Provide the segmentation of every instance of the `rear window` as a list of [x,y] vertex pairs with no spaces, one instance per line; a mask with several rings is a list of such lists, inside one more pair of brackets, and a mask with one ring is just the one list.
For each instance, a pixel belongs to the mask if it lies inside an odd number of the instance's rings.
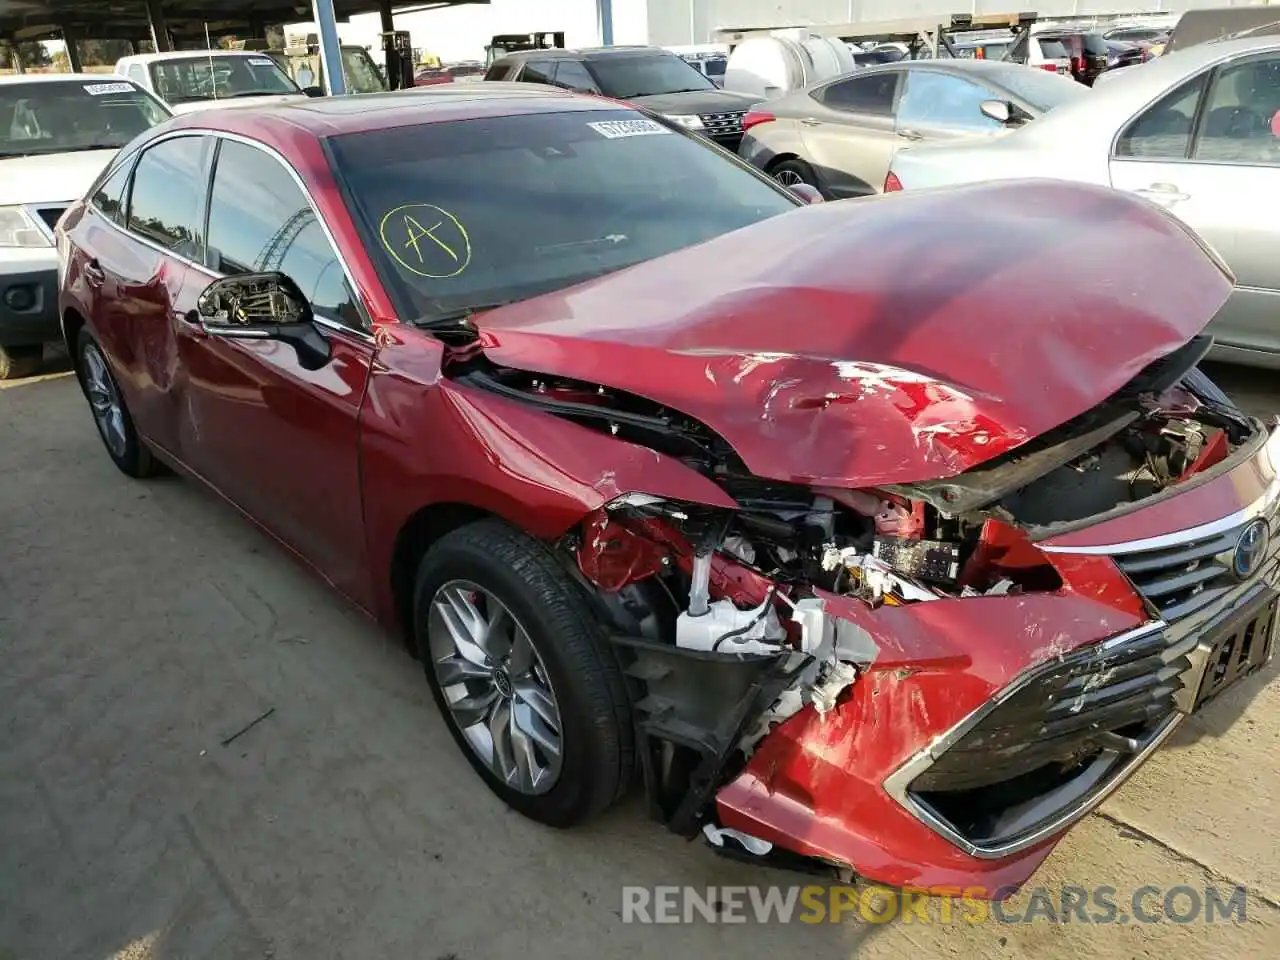
[[127,80],[105,78],[100,81],[48,81],[0,85],[0,158],[29,155],[120,148],[151,127],[167,119],[171,113],[153,97]]
[[174,103],[300,93],[300,89],[273,58],[264,54],[260,56],[208,56],[168,59],[151,63],[149,69],[155,91],[167,102]]
[[1085,53],[1091,56],[1106,56],[1108,52],[1108,48],[1105,39],[1099,34],[1088,33],[1083,35],[1082,40]]
[[329,140],[334,166],[379,272],[404,319],[424,321],[460,310],[527,298],[670,253],[796,208],[798,201],[763,176],[730,159],[692,134],[681,133],[631,110],[590,111],[469,119],[344,135]]
[[1047,60],[1062,59],[1070,59],[1070,54],[1066,46],[1059,40],[1040,38],[1038,42],[1041,50],[1041,56]]

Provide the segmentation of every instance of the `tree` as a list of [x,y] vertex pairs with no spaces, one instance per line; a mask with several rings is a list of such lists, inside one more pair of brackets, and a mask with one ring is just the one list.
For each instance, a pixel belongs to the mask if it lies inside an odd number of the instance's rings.
[[0,41],[0,63],[5,67],[12,66],[14,49],[16,48],[22,64],[26,68],[41,67],[50,65],[51,59],[43,45],[37,41],[27,41],[14,44],[12,41]]
[[82,39],[77,42],[77,48],[82,66],[99,65],[114,65],[120,58],[132,54],[132,49],[128,41],[124,40],[98,39]]

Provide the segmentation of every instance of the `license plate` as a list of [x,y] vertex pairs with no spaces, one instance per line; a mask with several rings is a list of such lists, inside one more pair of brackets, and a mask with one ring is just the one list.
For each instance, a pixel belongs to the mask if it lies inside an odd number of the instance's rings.
[[1198,710],[1232,686],[1267,663],[1272,654],[1277,623],[1280,618],[1277,612],[1277,601],[1273,599],[1260,609],[1227,624],[1209,647],[1193,710]]

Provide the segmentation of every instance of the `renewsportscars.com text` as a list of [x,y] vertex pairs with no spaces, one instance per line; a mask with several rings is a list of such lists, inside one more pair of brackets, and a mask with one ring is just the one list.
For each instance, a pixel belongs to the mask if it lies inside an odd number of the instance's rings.
[[1248,893],[1246,887],[1143,886],[1123,891],[1111,886],[1084,887],[1076,886],[1024,888],[1016,903],[1002,900],[1010,891],[988,891],[981,888],[899,889],[842,885],[808,885],[804,886],[623,887],[621,916],[624,923],[669,924],[710,923],[836,923],[859,920],[872,923],[981,924],[1075,923],[1080,924],[1208,924],[1246,921]]

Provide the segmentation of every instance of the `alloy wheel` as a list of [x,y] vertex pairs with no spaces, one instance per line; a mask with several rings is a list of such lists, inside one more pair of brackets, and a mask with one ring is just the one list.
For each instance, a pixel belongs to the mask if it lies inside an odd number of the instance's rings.
[[794,170],[788,168],[777,171],[774,175],[774,179],[783,186],[792,187],[805,183],[804,179]]
[[431,666],[455,724],[474,753],[502,783],[524,794],[537,795],[549,791],[559,779],[562,757],[562,725],[556,698],[540,656],[525,628],[497,597],[470,581],[452,580],[439,587],[430,604],[427,634]]
[[118,459],[124,457],[127,447],[124,408],[114,381],[107,368],[105,360],[97,347],[91,343],[83,351],[85,386],[95,422],[110,453]]

